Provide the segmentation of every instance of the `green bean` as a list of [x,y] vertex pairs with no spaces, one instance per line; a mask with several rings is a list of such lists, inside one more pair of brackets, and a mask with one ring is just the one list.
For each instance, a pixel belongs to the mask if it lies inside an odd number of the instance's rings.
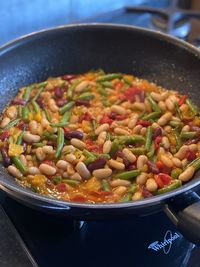
[[128,136],[130,135],[126,135],[122,136],[113,136],[113,137],[116,141],[117,139],[119,143],[123,143],[127,144],[128,143],[143,142],[145,141],[144,137],[140,135],[136,135]]
[[155,146],[153,142],[152,141],[148,154],[147,152],[147,157],[150,159],[152,159],[154,155],[155,151]]
[[121,173],[116,175],[115,177],[119,179],[125,179],[125,180],[134,178],[138,176],[141,172],[141,171],[137,169],[135,170],[123,172]]
[[142,117],[143,120],[149,120],[158,118],[161,114],[162,113],[156,111],[151,113],[150,113]]
[[177,102],[175,102],[175,108],[177,117],[181,120],[182,120],[182,115]]
[[178,179],[179,175],[183,172],[183,170],[179,168],[176,168],[172,170],[171,173],[171,177],[174,179]]
[[138,187],[139,186],[135,183],[131,184],[128,190],[128,192],[132,193],[133,194],[137,191]]
[[198,114],[198,110],[197,106],[193,104],[193,102],[189,99],[187,97],[186,102],[187,103],[189,107],[192,112],[193,113],[195,114],[193,115],[197,115]]
[[123,77],[124,82],[129,85],[132,85],[132,81],[130,81],[127,77]]
[[80,184],[80,181],[69,179],[63,179],[62,182],[66,183],[72,186],[74,186]]
[[27,103],[29,100],[32,89],[32,88],[33,87],[30,86],[26,87],[25,91],[22,97]]
[[12,157],[12,161],[16,167],[16,168],[20,170],[22,174],[28,173],[27,172],[27,168],[17,156],[13,156],[15,157]]
[[46,131],[44,133],[43,131],[43,136],[48,139],[53,141],[57,140],[57,135],[50,133]]
[[46,145],[43,143],[33,143],[33,146],[36,147],[42,147]]
[[19,135],[17,139],[16,144],[21,145],[22,143],[24,132],[23,130]]
[[31,100],[36,101],[44,89],[44,87],[41,87],[37,92],[33,98],[33,99]]
[[20,120],[21,119],[16,119],[14,120],[9,122],[3,129],[4,130],[6,130],[18,124]]
[[52,123],[51,126],[54,127],[61,127],[66,126],[69,122],[71,114],[71,112],[67,111],[66,111],[61,119],[61,121],[57,123]]
[[180,138],[185,140],[190,139],[192,139],[198,136],[198,133],[196,132],[182,132],[180,136]]
[[110,192],[110,186],[108,181],[104,179],[103,179],[101,183],[101,188],[102,186],[103,191]]
[[113,88],[113,86],[112,82],[106,81],[105,82],[101,82],[101,86],[108,88]]
[[29,112],[28,107],[23,106],[22,109],[22,118],[25,122],[29,121]]
[[79,100],[87,100],[88,101],[94,98],[95,97],[93,93],[89,92],[86,92],[81,94],[76,98]]
[[57,146],[55,156],[55,158],[58,158],[60,156],[64,143],[64,130],[62,128],[58,128],[57,142]]
[[50,115],[48,110],[45,108],[43,109],[46,117],[49,122],[51,122],[51,118],[52,119]]
[[14,139],[11,135],[8,139],[8,143],[11,143],[9,144],[14,143]]
[[147,129],[146,137],[146,141],[145,146],[146,151],[149,151],[151,146],[152,140],[152,136],[153,130],[152,126],[149,126]]
[[53,182],[56,184],[58,184],[62,181],[62,177],[60,176],[54,176],[53,178]]
[[85,157],[90,158],[96,158],[93,153],[85,149],[82,151],[82,152]]
[[44,82],[39,83],[38,87],[41,88],[47,87],[46,86],[48,82],[46,81]]
[[18,113],[19,117],[22,117],[22,105],[19,105],[18,108]]
[[169,123],[170,126],[175,127],[179,127],[177,126],[182,127],[183,127],[183,123],[179,121],[175,121],[171,120]]
[[161,111],[159,107],[152,97],[151,97],[150,93],[147,93],[147,98],[152,108],[155,112],[160,112],[161,114]]
[[127,202],[132,200],[132,193],[128,192],[130,193],[127,193],[121,198],[119,202]]
[[93,120],[91,121],[92,125],[94,131],[97,127],[97,124],[96,120],[93,119]]
[[69,102],[67,104],[60,108],[59,112],[61,115],[65,113],[65,112],[70,110],[75,104],[75,102],[73,101]]
[[81,81],[79,80],[75,80],[68,89],[67,92],[67,97],[68,99],[72,99],[74,90],[76,87]]
[[188,164],[185,168],[185,169],[191,166],[193,166],[195,169],[196,172],[200,167],[200,157],[197,158]]
[[182,145],[181,139],[180,136],[180,131],[179,126],[177,126],[174,131],[174,135],[176,140],[176,151],[178,151]]
[[112,142],[111,148],[109,154],[112,158],[114,155],[115,155],[119,148],[119,144],[117,140],[116,140]]
[[98,153],[93,152],[93,155],[97,157],[102,157],[108,159],[110,159],[110,155],[109,154],[101,153],[100,154]]
[[106,92],[106,90],[100,86],[99,85],[96,89],[99,94],[103,96],[108,96],[108,92]]
[[112,73],[114,74],[110,74],[104,75],[96,79],[98,80],[95,81],[99,82],[112,81],[113,79],[122,78],[122,74],[118,73]]
[[179,180],[173,180],[175,181],[171,184],[158,190],[156,193],[157,194],[161,194],[172,191],[173,190],[180,187],[182,184],[183,183]]
[[32,100],[31,102],[33,106],[34,111],[37,113],[41,112],[40,111],[40,108],[36,101]]
[[97,157],[88,157],[85,161],[84,159],[84,164],[87,165],[93,162],[96,158]]
[[129,148],[133,154],[138,155],[142,155],[146,153],[146,152],[145,148],[138,147],[136,148]]
[[103,98],[102,101],[103,106],[108,107],[110,107],[112,105],[108,99],[107,98]]

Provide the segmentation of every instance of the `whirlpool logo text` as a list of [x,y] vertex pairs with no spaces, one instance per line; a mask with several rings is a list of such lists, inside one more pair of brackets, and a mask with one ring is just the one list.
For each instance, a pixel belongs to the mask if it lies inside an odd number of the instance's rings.
[[172,244],[176,239],[180,238],[180,236],[176,231],[173,235],[172,233],[169,229],[165,234],[163,241],[155,241],[148,246],[148,250],[149,249],[156,251],[156,252],[160,250],[163,250],[164,254],[168,254],[170,251]]

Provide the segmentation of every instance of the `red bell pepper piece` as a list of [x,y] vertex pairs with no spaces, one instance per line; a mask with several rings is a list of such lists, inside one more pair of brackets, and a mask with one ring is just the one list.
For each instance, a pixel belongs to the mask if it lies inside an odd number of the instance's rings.
[[196,152],[194,152],[190,150],[188,152],[187,150],[186,157],[189,161],[192,161],[197,158],[196,154],[194,153]]
[[67,188],[65,183],[58,183],[60,184],[56,185],[57,190],[60,192],[66,192]]
[[163,173],[159,173],[159,174],[155,176],[155,179],[157,184],[159,188],[163,188],[164,186],[169,184],[170,183],[172,179],[171,176],[170,176],[167,174]]
[[104,114],[100,121],[100,124],[106,123],[111,124],[113,121],[114,120],[110,118],[108,114]]
[[137,123],[137,125],[142,125],[143,127],[147,127],[152,125],[153,124],[149,121],[142,120],[138,120]]
[[156,150],[160,147],[161,139],[162,141],[162,136],[157,136],[154,141],[155,146],[155,150]]
[[9,131],[3,131],[0,135],[0,140],[3,141],[9,137],[10,135]]
[[82,114],[79,119],[79,122],[82,122],[83,120],[87,121],[91,121],[93,119],[90,113],[86,112]]
[[95,144],[93,140],[89,139],[85,141],[87,149],[90,151],[98,153],[102,153],[102,146]]
[[121,97],[125,100],[129,100],[131,102],[135,101],[135,96],[138,95],[138,96],[142,95],[143,91],[142,90],[137,88],[138,87],[133,86],[131,87],[130,87],[125,91],[123,96]]
[[185,102],[188,96],[187,95],[183,95],[180,99],[178,103],[179,106],[183,105]]

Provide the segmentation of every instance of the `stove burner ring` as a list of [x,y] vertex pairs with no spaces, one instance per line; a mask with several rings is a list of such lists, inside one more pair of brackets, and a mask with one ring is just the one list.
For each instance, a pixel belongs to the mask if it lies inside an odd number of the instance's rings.
[[[185,17],[175,21],[174,26],[174,27],[170,33],[179,38],[186,38],[189,34],[191,26],[191,23],[189,19]],[[153,15],[151,21],[151,27],[156,30],[159,30],[163,32],[169,33],[168,30],[168,18],[164,16],[160,15]]]

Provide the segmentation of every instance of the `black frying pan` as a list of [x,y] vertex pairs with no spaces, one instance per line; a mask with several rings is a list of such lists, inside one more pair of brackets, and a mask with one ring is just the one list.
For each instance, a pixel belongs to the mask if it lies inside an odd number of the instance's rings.
[[[89,25],[73,25],[44,31],[24,37],[5,46],[0,49],[0,104],[2,109],[17,92],[19,87],[44,80],[51,76],[56,76],[68,73],[82,73],[92,69],[102,68],[107,72],[118,72],[129,73],[155,82],[167,88],[172,88],[188,94],[200,108],[199,90],[200,86],[200,51],[193,46],[164,34],[134,27],[107,24],[91,24]],[[165,194],[134,202],[110,204],[88,204],[74,203],[56,200],[35,193],[16,184],[13,178],[0,166],[0,180],[1,188],[14,198],[33,208],[38,208],[53,213],[60,213],[72,218],[81,219],[96,219],[112,217],[119,217],[130,214],[145,215],[163,209],[186,237],[192,241],[200,244],[200,206],[199,197],[194,193],[200,183],[200,177],[198,173],[194,179],[180,188]]]

